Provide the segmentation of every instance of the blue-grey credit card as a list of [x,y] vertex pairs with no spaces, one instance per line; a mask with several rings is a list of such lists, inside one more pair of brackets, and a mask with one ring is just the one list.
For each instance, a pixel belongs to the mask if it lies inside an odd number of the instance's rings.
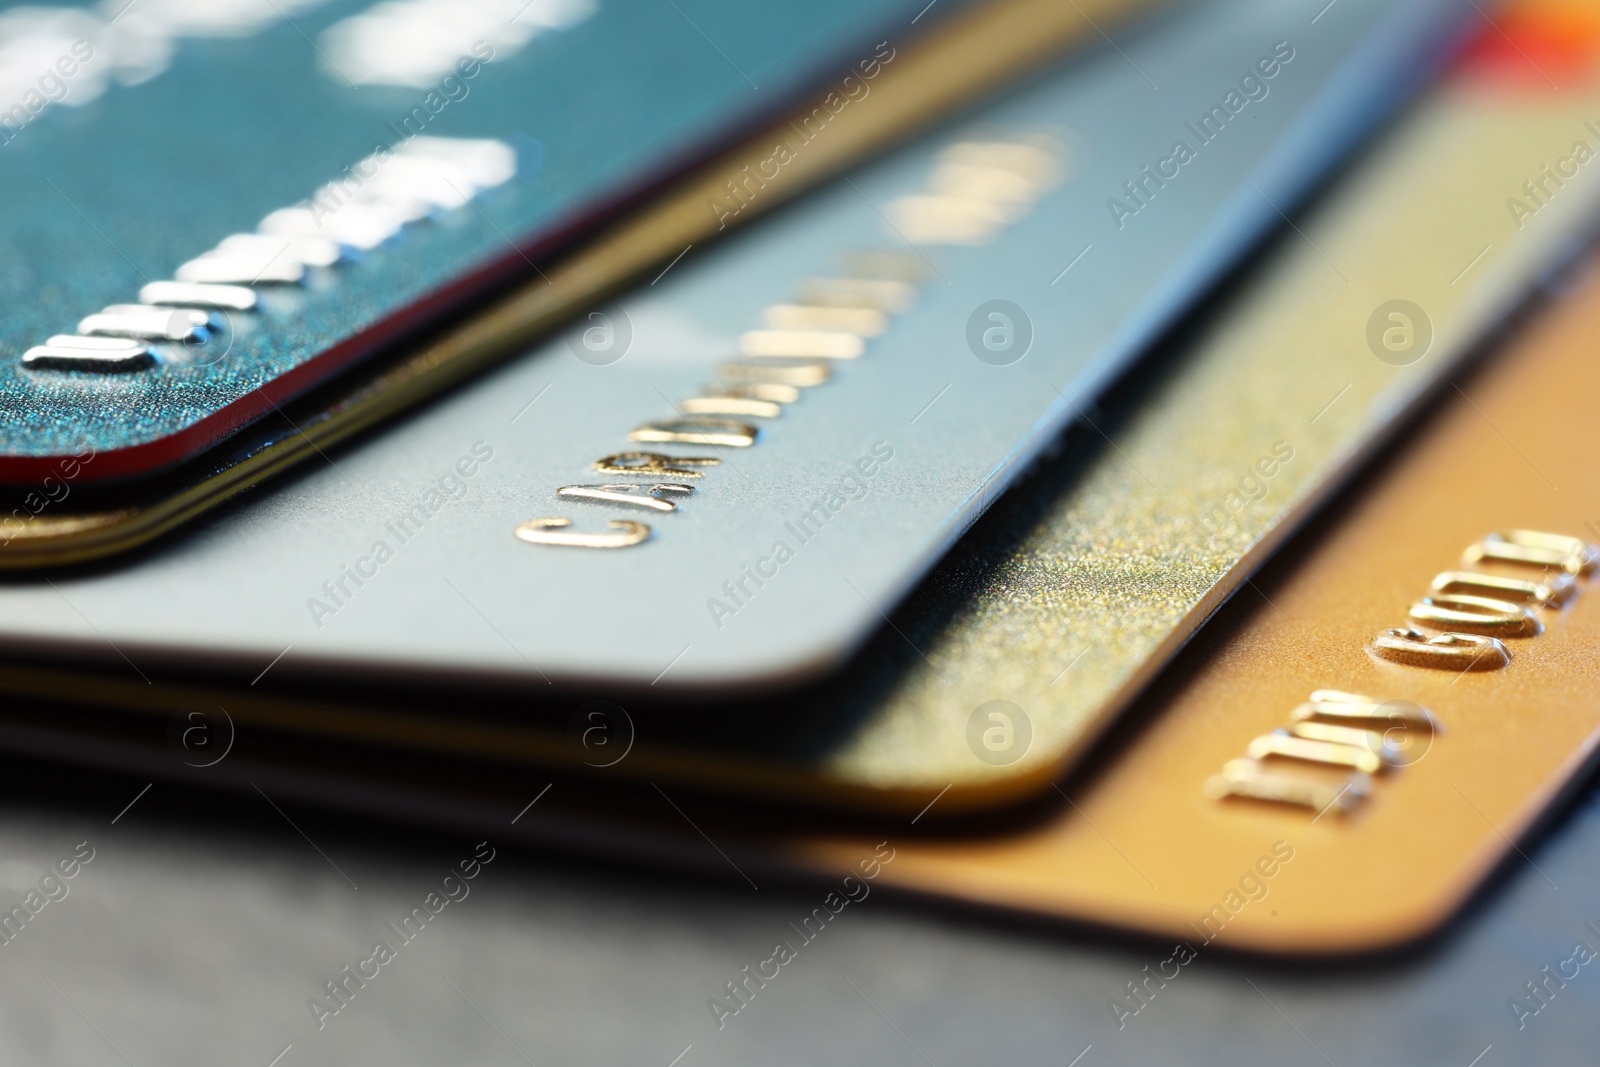
[[6,644],[110,661],[308,673],[362,669],[531,683],[593,680],[664,688],[789,682],[831,667],[857,645],[928,566],[1095,393],[1232,265],[1420,77],[1459,4],[1347,0],[1319,13],[1294,0],[1222,0],[1188,6],[836,184],[703,255],[696,248],[616,305],[595,311],[573,330],[379,436],[334,455],[291,485],[198,524],[189,537],[113,572],[19,582],[0,595],[0,628]]
[[756,6],[712,0],[107,0],[97,6],[0,10],[0,283],[0,482],[28,485],[58,471],[63,457],[96,455],[82,482],[144,474],[190,457],[344,367],[533,263],[608,213],[781,113],[822,83],[849,77],[848,91],[860,96],[910,38],[960,4],[948,1],[912,25],[925,5],[906,0],[841,0]]

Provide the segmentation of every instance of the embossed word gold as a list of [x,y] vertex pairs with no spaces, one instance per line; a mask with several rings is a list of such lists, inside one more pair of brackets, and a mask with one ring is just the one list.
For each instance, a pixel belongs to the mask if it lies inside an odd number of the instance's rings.
[[1600,550],[1585,541],[1564,535],[1521,529],[1490,534],[1465,550],[1463,565],[1474,569],[1442,572],[1431,582],[1430,593],[1411,605],[1408,617],[1418,626],[1441,632],[1432,635],[1413,626],[1387,629],[1376,636],[1369,648],[1378,659],[1413,666],[1464,671],[1501,669],[1511,663],[1512,653],[1503,640],[1534,637],[1544,633],[1545,625],[1537,611],[1560,611],[1578,591],[1580,580],[1591,576],[1600,557]]

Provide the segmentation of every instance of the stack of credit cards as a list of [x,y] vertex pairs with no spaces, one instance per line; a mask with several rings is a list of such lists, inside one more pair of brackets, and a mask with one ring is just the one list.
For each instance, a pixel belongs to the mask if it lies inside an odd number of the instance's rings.
[[539,841],[799,878],[873,863],[881,886],[993,908],[1264,952],[1333,954],[1389,947],[1439,929],[1586,773],[1600,730],[1593,683],[1600,515],[1585,421],[1564,411],[1597,384],[1585,345],[1600,317],[1590,246],[1600,190],[1600,25],[1579,6],[1533,0],[1490,14],[1469,0],[864,4],[774,11],[721,4],[437,3],[229,5],[226,15],[171,0],[125,8],[0,12],[0,63],[47,72],[0,131],[14,196],[15,304],[0,326],[0,477],[8,503],[0,561],[0,744],[36,755],[454,825],[504,825]]

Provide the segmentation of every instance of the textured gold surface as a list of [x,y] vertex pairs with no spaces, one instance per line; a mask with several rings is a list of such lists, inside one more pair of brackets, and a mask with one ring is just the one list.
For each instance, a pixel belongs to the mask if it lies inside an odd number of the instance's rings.
[[[1076,487],[1065,493],[967,597],[966,605],[936,632],[917,638],[927,661],[914,661],[868,721],[826,760],[827,776],[841,784],[934,793],[954,782],[941,807],[979,800],[985,789],[1042,783],[1065,767],[1132,694],[1355,460],[1392,418],[1453,365],[1534,279],[1542,261],[1562,247],[1600,197],[1600,173],[1583,173],[1519,232],[1505,199],[1580,136],[1594,92],[1505,99],[1456,78],[1423,102],[1272,257],[1197,346],[1122,425],[1107,426]],[[1027,755],[1008,767],[995,767],[974,757],[965,736],[971,710],[993,699],[1008,699],[1027,711],[1034,735]],[[1421,361],[1401,368],[1377,358],[1367,343],[1367,321],[1379,306],[1399,298],[1421,305],[1433,323],[1432,347]],[[1242,489],[1265,492],[1214,533],[1204,525],[1211,509]],[[1294,452],[1268,479],[1255,467],[1280,441]]]

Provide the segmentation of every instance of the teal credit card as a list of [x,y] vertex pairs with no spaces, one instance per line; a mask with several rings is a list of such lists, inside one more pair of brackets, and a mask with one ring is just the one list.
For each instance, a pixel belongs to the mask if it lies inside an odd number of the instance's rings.
[[911,38],[960,5],[950,0],[919,20],[923,0],[837,0],[757,6],[713,0],[481,0],[444,3],[437,0],[109,0],[97,6],[0,10],[0,288],[0,483],[36,484],[72,456],[95,455],[77,477],[83,482],[143,475],[189,458],[344,368],[517,276],[535,274],[535,261],[829,83],[862,97]]

